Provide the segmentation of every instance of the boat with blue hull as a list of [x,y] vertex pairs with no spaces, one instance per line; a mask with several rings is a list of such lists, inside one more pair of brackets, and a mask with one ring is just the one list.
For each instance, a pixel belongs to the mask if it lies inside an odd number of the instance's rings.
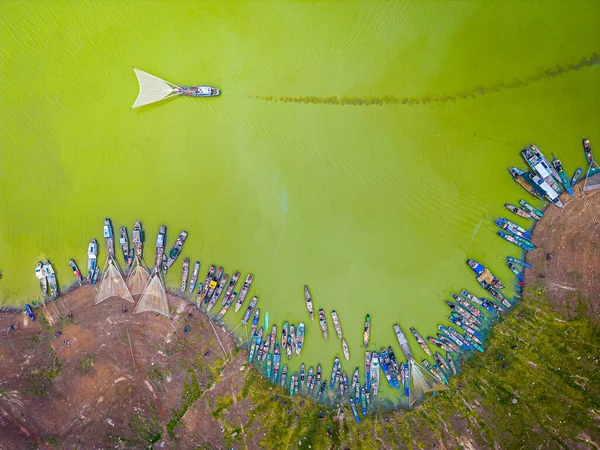
[[552,163],[555,169],[558,173],[561,181],[565,189],[569,194],[569,195],[574,196],[574,193],[571,187],[570,181],[567,176],[560,160],[560,159],[557,158],[552,161]]
[[578,168],[577,168],[573,176],[570,181],[570,184],[572,188],[578,181],[580,175],[582,171],[582,168],[580,167]]
[[517,258],[509,256],[506,257],[507,262],[508,262],[519,265],[526,268],[530,268],[532,267],[531,264],[527,263],[527,262]]
[[524,209],[530,213],[538,217],[538,218],[542,218],[544,216],[543,212],[536,208],[526,201],[522,199],[520,200],[519,201],[519,205]]

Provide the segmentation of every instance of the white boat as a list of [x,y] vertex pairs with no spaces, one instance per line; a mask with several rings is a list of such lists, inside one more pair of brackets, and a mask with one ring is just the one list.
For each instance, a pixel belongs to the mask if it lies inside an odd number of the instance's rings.
[[222,93],[219,88],[204,85],[190,86],[179,86],[143,71],[134,67],[133,69],[138,80],[139,86],[139,94],[131,108],[133,109],[150,104],[176,96],[203,97],[213,97],[218,96]]
[[379,379],[380,369],[379,358],[376,352],[372,352],[372,357],[370,363],[370,377],[371,391],[373,396],[377,396],[379,387]]
[[88,281],[91,281],[92,277],[93,277],[94,271],[97,265],[97,243],[96,239],[92,239],[88,247],[88,253],[87,251],[88,259],[88,268],[87,272],[88,276],[87,277]]
[[564,206],[562,202],[560,201],[558,192],[551,186],[548,182],[536,175],[532,174],[530,177],[531,181],[541,189],[545,194],[545,198],[551,202],[558,207],[563,208]]

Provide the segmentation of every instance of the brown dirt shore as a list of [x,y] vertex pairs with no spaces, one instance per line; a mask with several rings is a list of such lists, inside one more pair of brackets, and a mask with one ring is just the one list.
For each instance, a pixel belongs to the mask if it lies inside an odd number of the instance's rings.
[[[51,448],[71,449],[122,448],[143,448],[148,441],[156,441],[155,448],[223,448],[220,424],[210,416],[220,397],[240,393],[245,376],[238,376],[244,368],[242,356],[238,356],[235,343],[224,328],[211,323],[191,305],[173,295],[169,296],[172,321],[152,313],[132,315],[132,304],[120,299],[109,299],[95,307],[93,303],[94,287],[83,286],[64,295],[36,311],[37,319],[32,323],[24,312],[13,311],[0,313],[0,328],[4,343],[0,347],[0,449]],[[242,424],[249,419],[244,414],[245,405],[239,404],[233,410],[232,422]],[[9,325],[14,325],[16,332],[7,332]],[[186,325],[190,327],[189,333],[183,333]],[[123,305],[129,309],[126,313],[121,312]],[[63,332],[59,337],[53,337],[57,331]]]
[[600,249],[600,189],[586,192],[584,196],[581,190],[582,182],[574,187],[575,197],[565,194],[560,198],[565,205],[564,210],[551,206],[546,208],[543,219],[535,226],[532,240],[538,247],[527,254],[526,259],[533,267],[525,271],[526,286],[535,285],[541,288],[555,309],[567,317],[573,318],[582,313],[588,315],[596,324],[600,323]]

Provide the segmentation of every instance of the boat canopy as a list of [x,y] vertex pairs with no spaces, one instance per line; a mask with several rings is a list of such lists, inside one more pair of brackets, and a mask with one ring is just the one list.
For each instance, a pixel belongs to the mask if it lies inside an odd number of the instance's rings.
[[133,69],[137,77],[139,85],[139,94],[132,107],[132,109],[160,101],[179,94],[176,90],[182,89],[180,87],[155,76],[134,67]]

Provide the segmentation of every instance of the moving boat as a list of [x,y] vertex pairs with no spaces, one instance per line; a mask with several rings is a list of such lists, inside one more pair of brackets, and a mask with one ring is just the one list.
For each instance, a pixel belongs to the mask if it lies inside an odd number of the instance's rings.
[[229,298],[231,294],[234,290],[238,282],[240,276],[240,272],[236,271],[235,270],[227,288],[222,304],[224,305],[225,303]]
[[494,220],[495,225],[514,234],[526,239],[531,239],[532,235],[529,231],[515,223],[507,219],[501,217]]
[[251,301],[244,315],[241,323],[242,325],[246,325],[257,303],[259,297],[255,296],[254,296]]
[[210,283],[213,281],[214,274],[216,269],[215,265],[210,265],[209,270],[207,276],[203,285],[199,285],[198,288],[197,304],[200,305],[202,303],[208,292]]
[[409,362],[414,359],[412,354],[406,337],[398,324],[394,324],[393,327],[398,341],[401,349],[404,354],[406,358]]
[[90,282],[91,280],[91,284],[93,287],[96,283],[98,279],[100,272],[100,270],[98,266],[96,266],[93,273]]
[[[196,287],[199,275],[200,265],[200,261],[196,261],[194,265],[189,287],[189,294],[193,293]],[[227,294],[226,298],[230,297]]]
[[82,278],[81,273],[74,259],[72,258],[70,259],[69,260],[69,265],[71,268],[72,269],[77,281],[78,281],[81,286],[82,282]]
[[167,261],[166,265],[163,269],[166,274],[166,270],[171,267],[180,254],[183,246],[187,238],[188,234],[186,231],[182,231],[179,235],[175,243],[172,248],[169,252]]
[[341,342],[343,353],[347,361],[349,360],[349,351],[348,346],[345,340],[345,339],[342,338]]
[[112,225],[110,218],[105,218],[104,220],[103,233],[105,240],[107,252],[107,255],[114,258],[114,235]]
[[537,218],[533,216],[528,212],[522,209],[510,204],[506,203],[504,206],[510,211],[517,215],[518,216],[529,219],[534,219]]
[[558,173],[542,153],[537,146],[532,144],[528,147],[523,149],[521,152],[525,160],[534,171],[555,190],[558,190],[557,182],[561,181]]
[[164,225],[159,227],[159,230],[156,241],[156,249],[154,269],[154,273],[158,273],[161,269],[162,263],[163,265],[164,248],[166,236],[167,229]]
[[335,329],[337,334],[340,339],[342,338],[342,331],[340,322],[336,311],[334,310],[332,310],[331,315],[332,313],[332,318],[334,326]]
[[127,267],[130,267],[133,261],[133,256],[132,252],[129,247],[129,244],[127,228],[124,226],[120,226],[120,236],[119,243],[121,247],[124,261]]
[[410,330],[421,348],[422,348],[424,352],[430,356],[431,356],[431,353],[425,341],[414,327],[410,327]]
[[136,254],[141,260],[143,251],[143,231],[141,221],[137,220],[134,224],[132,235],[132,239],[135,252],[135,256]]
[[182,265],[181,281],[180,286],[180,291],[184,294],[187,286],[187,282],[189,270],[189,262],[190,262],[189,258],[184,258]]
[[304,288],[304,293],[306,305],[312,321],[313,319],[314,321],[314,311],[311,296],[307,285],[305,285]]
[[590,165],[594,162],[594,158],[589,140],[590,139],[584,138],[582,140],[584,151],[586,158],[586,159]]
[[521,287],[525,286],[524,285],[524,277],[517,267],[510,262],[506,262],[507,267],[517,276],[518,280],[518,285]]
[[243,285],[241,290],[237,301],[234,308],[234,312],[238,311],[242,305],[248,293],[250,288],[253,281],[253,276],[252,274],[248,274]]
[[35,315],[33,312],[32,307],[28,304],[26,304],[25,307],[27,313],[32,322],[35,321]]
[[43,265],[43,269],[46,277],[50,288],[50,293],[52,298],[55,299],[58,297],[58,289],[56,277],[55,272],[49,260],[45,260]]
[[531,264],[517,258],[509,256],[506,257],[507,262],[511,262],[511,263],[520,265],[521,266],[526,268],[530,268],[532,267]]
[[558,173],[561,181],[567,192],[573,197],[574,193],[571,187],[570,181],[567,176],[565,172],[561,162],[560,159],[556,158],[552,162],[555,169]]
[[97,265],[97,243],[96,239],[92,239],[89,244],[87,253],[88,257],[88,263],[87,278],[90,282],[92,278]]
[[573,187],[577,182],[580,175],[582,171],[582,168],[580,167],[578,168],[577,168],[570,182],[571,187]]
[[296,331],[296,355],[299,356],[303,347],[305,334],[305,324],[302,322],[300,322]]
[[38,279],[43,298],[45,298],[47,294],[48,286],[46,275],[41,262],[38,262],[35,270],[35,274]]
[[273,378],[274,383],[277,383],[278,375],[279,375],[280,361],[280,353],[279,344],[275,342],[274,357],[273,355],[274,376],[274,380]]
[[364,327],[364,338],[363,336],[364,344],[365,348],[369,348],[368,347],[370,336],[370,316],[368,313],[366,316]]
[[376,351],[371,354],[370,371],[370,377],[371,391],[373,396],[377,396],[379,387],[379,372],[380,370],[379,357]]
[[211,310],[212,308],[217,302],[229,278],[229,274],[224,274],[220,280],[218,285],[209,301],[208,305],[207,306],[207,312]]
[[329,387],[331,391],[334,387],[334,386],[337,376],[338,369],[340,364],[340,361],[338,356],[336,356],[332,367],[331,378],[329,386]]
[[318,310],[319,318],[320,325],[323,337],[326,339],[328,338],[328,333],[327,324],[324,312],[322,308]]
[[539,192],[537,186],[531,183],[528,173],[522,171],[515,167],[510,167],[509,171],[515,182],[525,189],[529,193],[537,198],[542,198],[544,192]]
[[216,318],[216,320],[221,320],[222,318],[227,312],[233,303],[237,294],[237,293],[233,292],[229,297],[219,313]]
[[204,303],[208,303],[211,300],[214,293],[223,275],[224,270],[222,267],[218,267],[215,274],[213,278],[210,282],[208,288],[208,290],[204,298]]
[[534,207],[530,204],[524,200],[520,199],[522,200],[519,200],[519,205],[524,209],[531,214],[535,215],[540,218],[542,218],[544,214],[543,213],[543,212]]
[[531,251],[534,247],[518,240],[516,236],[506,233],[498,229],[497,234],[499,236],[505,240],[521,248],[526,251]]
[[139,94],[131,108],[133,109],[173,97],[178,96],[201,97],[214,97],[222,94],[219,88],[204,85],[190,86],[179,86],[157,77],[137,68],[133,67],[135,73],[139,84]]
[[353,398],[351,397],[349,400],[352,412],[354,416],[355,420],[357,424],[360,424],[360,420],[355,403]]

